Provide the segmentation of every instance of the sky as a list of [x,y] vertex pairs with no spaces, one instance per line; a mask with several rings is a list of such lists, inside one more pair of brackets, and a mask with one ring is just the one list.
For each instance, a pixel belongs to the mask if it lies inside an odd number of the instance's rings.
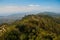
[[46,11],[51,12],[55,12],[60,13],[60,0],[0,0],[0,15],[6,15],[10,14],[15,13],[28,12],[42,12]]

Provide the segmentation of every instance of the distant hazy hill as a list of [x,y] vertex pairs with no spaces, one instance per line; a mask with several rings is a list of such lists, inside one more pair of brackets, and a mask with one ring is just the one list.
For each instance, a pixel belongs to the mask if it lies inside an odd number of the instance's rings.
[[[0,16],[0,24],[3,23],[9,23],[13,22],[17,20],[19,20],[26,15],[33,14],[34,14],[36,13],[31,13],[27,12],[28,13],[17,13],[6,16]],[[60,17],[60,14],[51,12],[40,12],[42,13],[38,13],[35,14],[41,15],[47,15],[55,17]]]
[[25,17],[25,13],[20,13],[22,14],[19,13],[15,13],[17,14],[13,14],[6,16],[0,16],[0,24],[3,23],[9,23],[13,22],[17,20],[20,20],[24,15]]
[[60,17],[60,13],[48,12],[42,12],[38,14],[41,15],[48,15],[54,17]]

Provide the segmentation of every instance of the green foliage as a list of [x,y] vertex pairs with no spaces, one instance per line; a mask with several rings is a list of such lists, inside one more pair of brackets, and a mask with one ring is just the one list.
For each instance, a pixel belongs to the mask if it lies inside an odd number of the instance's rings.
[[60,18],[57,18],[59,19],[46,15],[29,15],[25,17],[20,20],[13,23],[11,23],[13,24],[9,26],[8,24],[7,29],[7,30],[3,35],[5,36],[0,36],[3,38],[1,39],[8,40],[60,40],[60,23],[58,22]]
[[4,39],[7,40],[19,40],[19,32],[15,30],[10,31],[12,32],[8,32],[4,34]]

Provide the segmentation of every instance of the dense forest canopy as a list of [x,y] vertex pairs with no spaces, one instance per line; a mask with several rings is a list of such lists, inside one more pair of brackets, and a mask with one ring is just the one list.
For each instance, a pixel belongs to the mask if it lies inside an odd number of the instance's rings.
[[20,20],[18,20],[10,24],[4,24],[0,25],[0,40],[60,40],[60,16],[56,17],[54,15],[54,17],[50,15],[36,14],[37,15],[32,14],[34,15],[28,15],[24,17]]

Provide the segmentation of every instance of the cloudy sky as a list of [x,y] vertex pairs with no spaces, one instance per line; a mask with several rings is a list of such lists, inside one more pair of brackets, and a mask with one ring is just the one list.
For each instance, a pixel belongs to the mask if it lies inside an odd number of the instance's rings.
[[10,14],[15,13],[28,12],[35,12],[33,11],[40,12],[48,11],[51,12],[56,12],[60,13],[60,0],[0,0],[0,15],[6,15]]

